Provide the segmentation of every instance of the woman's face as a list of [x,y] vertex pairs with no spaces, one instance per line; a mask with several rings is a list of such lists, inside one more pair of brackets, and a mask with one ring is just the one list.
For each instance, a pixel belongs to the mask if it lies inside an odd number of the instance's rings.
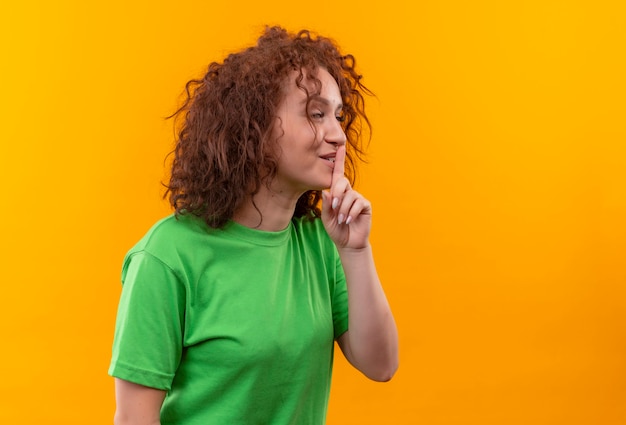
[[342,98],[337,84],[333,77],[324,68],[318,68],[316,77],[321,83],[321,90],[316,94],[313,82],[308,78],[305,70],[302,83],[312,96],[307,110],[307,94],[295,84],[299,73],[295,71],[289,77],[284,97],[278,107],[275,133],[279,150],[277,175],[272,183],[273,190],[297,197],[309,190],[321,190],[330,187],[336,149],[346,142],[346,136],[341,125],[342,115]]

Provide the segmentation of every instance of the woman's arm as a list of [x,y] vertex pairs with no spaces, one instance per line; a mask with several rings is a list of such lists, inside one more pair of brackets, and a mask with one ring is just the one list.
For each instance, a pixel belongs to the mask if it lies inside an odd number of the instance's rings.
[[117,378],[115,379],[116,410],[114,421],[114,425],[160,425],[160,411],[166,392],[161,390],[137,384]]
[[372,214],[371,203],[360,194],[352,189],[344,174],[345,146],[340,146],[337,151],[330,192],[323,191],[322,219],[327,232],[337,247],[345,274],[347,283],[349,314],[349,330],[338,338],[338,342],[346,358],[358,369],[371,379],[378,381],[388,381],[394,374],[398,366],[398,337],[395,322],[377,274],[369,241]]
[[339,250],[341,260],[346,275],[349,311],[349,329],[338,338],[338,343],[344,354],[349,361],[369,378],[376,381],[387,381],[391,379],[398,367],[398,336],[394,319],[377,275],[372,255],[371,246],[359,250],[345,249]]

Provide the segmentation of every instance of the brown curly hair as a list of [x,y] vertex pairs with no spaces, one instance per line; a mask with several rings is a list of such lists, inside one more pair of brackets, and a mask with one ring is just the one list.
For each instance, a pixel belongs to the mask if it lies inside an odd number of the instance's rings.
[[[276,111],[284,95],[284,86],[291,71],[300,71],[295,83],[309,96],[313,96],[302,83],[303,70],[308,70],[307,78],[312,79],[318,90],[322,85],[313,72],[318,68],[325,68],[336,81],[342,98],[344,119],[342,125],[347,138],[346,174],[353,185],[356,173],[355,158],[363,159],[361,132],[364,124],[372,131],[364,109],[364,94],[373,95],[361,82],[362,76],[355,71],[355,58],[351,55],[342,55],[334,41],[323,36],[313,36],[306,29],[292,35],[281,27],[267,27],[259,39],[257,45],[227,56],[223,63],[213,62],[202,79],[193,79],[186,84],[186,101],[171,117],[183,120],[177,137],[170,177],[164,197],[168,198],[177,215],[189,213],[202,217],[210,227],[219,228],[226,224],[243,201],[258,192],[261,184],[268,184],[277,172],[277,160],[271,138],[272,126],[276,118]],[[318,217],[321,192],[312,190],[303,194],[297,202],[294,216]]]

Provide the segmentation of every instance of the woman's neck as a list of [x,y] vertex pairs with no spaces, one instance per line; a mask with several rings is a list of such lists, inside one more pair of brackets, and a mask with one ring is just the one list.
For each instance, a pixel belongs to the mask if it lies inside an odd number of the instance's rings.
[[262,186],[258,193],[253,196],[248,198],[235,212],[232,220],[242,225],[259,230],[270,231],[277,231],[284,230],[289,224],[293,216],[299,195],[287,195],[278,191],[269,190],[266,186]]

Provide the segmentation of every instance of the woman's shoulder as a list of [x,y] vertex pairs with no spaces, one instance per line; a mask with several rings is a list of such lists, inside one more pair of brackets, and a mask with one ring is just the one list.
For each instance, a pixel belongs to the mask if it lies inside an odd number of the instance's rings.
[[188,214],[180,215],[172,214],[157,221],[146,233],[139,242],[149,246],[165,242],[172,243],[174,238],[189,237],[199,234],[205,235],[211,230],[202,219],[196,216]]
[[208,234],[211,230],[202,219],[192,215],[176,215],[172,214],[157,221],[132,248],[127,255],[139,252],[145,252],[157,257],[165,257],[179,251],[181,245],[192,247]]

